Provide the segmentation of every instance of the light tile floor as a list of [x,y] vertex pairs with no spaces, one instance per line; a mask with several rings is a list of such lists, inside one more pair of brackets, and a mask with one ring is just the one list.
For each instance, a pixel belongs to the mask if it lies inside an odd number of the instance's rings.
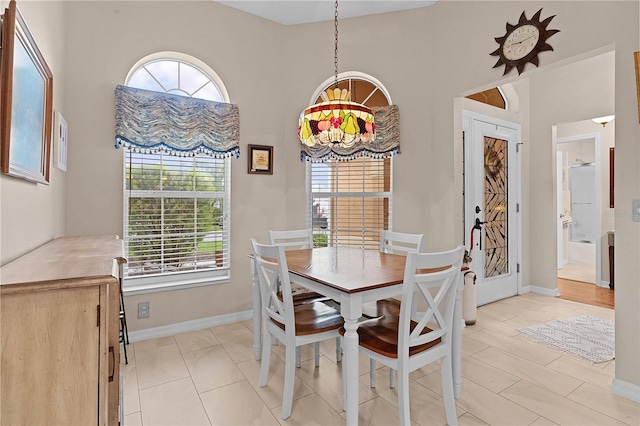
[[573,280],[587,282],[595,284],[596,280],[596,270],[595,265],[591,265],[572,263],[566,263],[562,268],[558,270],[557,274],[558,278],[570,279]]
[[[341,402],[341,366],[335,362],[335,342],[329,341],[321,346],[322,356],[319,369],[314,368],[311,348],[302,348],[302,367],[296,373],[292,416],[284,422],[280,417],[283,382],[284,352],[281,344],[273,348],[268,386],[261,388],[257,385],[260,362],[253,359],[251,322],[247,321],[128,345],[129,365],[122,364],[125,425],[340,425],[345,423]],[[457,403],[459,425],[640,425],[640,405],[610,393],[614,373],[614,361],[592,364],[526,339],[516,333],[513,329],[542,322],[585,314],[613,320],[615,311],[531,293],[479,307],[476,325],[465,327],[463,334],[463,392]],[[397,391],[388,388],[388,370],[384,366],[379,368],[377,388],[371,390],[368,385],[368,362],[361,357],[360,425],[394,425],[399,423],[397,408]],[[444,425],[446,421],[440,393],[439,365],[431,365],[411,373],[411,420],[416,425]]]

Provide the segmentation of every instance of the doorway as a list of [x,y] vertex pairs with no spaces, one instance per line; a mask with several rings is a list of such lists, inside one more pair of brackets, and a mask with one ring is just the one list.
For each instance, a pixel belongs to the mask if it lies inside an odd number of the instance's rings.
[[465,160],[465,235],[469,236],[468,247],[472,260],[470,267],[476,274],[476,289],[478,306],[513,296],[518,294],[519,285],[520,227],[519,219],[520,189],[519,163],[520,125],[463,110],[463,125]]
[[599,177],[601,172],[600,161],[600,134],[587,134],[557,139],[557,177],[558,213],[557,218],[558,248],[558,278],[585,282],[601,286],[601,238],[601,181]]

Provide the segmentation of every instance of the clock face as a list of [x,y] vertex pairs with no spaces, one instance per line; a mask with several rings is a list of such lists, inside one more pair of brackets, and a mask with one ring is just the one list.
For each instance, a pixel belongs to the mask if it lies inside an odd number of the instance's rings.
[[517,27],[508,35],[503,44],[502,51],[504,58],[511,61],[521,59],[525,57],[534,50],[539,40],[540,33],[537,27],[528,24]]
[[542,9],[539,9],[530,20],[528,19],[523,11],[518,22],[514,25],[507,23],[505,36],[500,37],[496,37],[495,40],[500,46],[489,55],[500,57],[493,68],[504,65],[505,69],[503,75],[505,75],[515,67],[518,71],[518,75],[524,71],[525,64],[529,62],[538,67],[539,62],[538,55],[540,52],[554,50],[547,42],[547,39],[560,31],[555,29],[549,30],[547,28],[554,16],[549,17],[543,20],[540,20]]

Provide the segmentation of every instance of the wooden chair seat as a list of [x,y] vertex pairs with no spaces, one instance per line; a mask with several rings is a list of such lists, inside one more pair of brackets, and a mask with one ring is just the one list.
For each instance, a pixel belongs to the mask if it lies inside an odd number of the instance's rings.
[[[313,334],[338,329],[344,326],[344,320],[338,311],[321,302],[311,302],[302,304],[294,305],[295,325],[296,335],[299,336]],[[273,322],[284,331],[285,325],[274,320]]]
[[[317,302],[323,302],[327,301],[331,299],[321,294],[303,287],[292,284],[291,289],[294,304],[302,303]],[[281,293],[279,293],[279,297],[281,298]]]
[[[358,328],[359,342],[360,346],[390,358],[397,358],[398,354],[398,333],[399,315],[387,314],[377,318],[365,321]],[[442,339],[438,338],[433,341],[426,344],[415,346],[409,348],[409,356],[412,356],[430,348],[440,343]],[[426,326],[419,334],[423,335],[433,331]],[[417,323],[412,320],[410,328],[413,331]],[[344,336],[344,327],[340,331]]]
[[392,298],[382,299],[372,303],[368,303],[363,306],[363,311],[362,315],[367,318],[373,318],[380,317],[386,315],[396,315],[396,316],[400,314],[400,300]]

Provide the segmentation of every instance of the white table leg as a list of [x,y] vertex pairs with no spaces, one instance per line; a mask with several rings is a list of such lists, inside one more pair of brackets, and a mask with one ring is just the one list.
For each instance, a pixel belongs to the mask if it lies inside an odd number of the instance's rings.
[[462,296],[464,285],[464,274],[461,273],[456,291],[454,311],[454,317],[452,341],[452,371],[454,386],[454,395],[456,399],[460,397],[462,389],[461,363],[462,331],[463,324],[462,317]]
[[253,344],[254,356],[257,361],[261,359],[262,344],[261,341],[261,299],[260,290],[255,260],[251,258],[252,288],[253,322]]
[[343,376],[346,381],[346,404],[342,403],[346,408],[346,425],[357,425],[359,416],[358,410],[359,392],[359,340],[357,332],[358,325],[358,321],[362,313],[362,298],[354,294],[353,299],[348,298],[344,298],[341,303],[341,312],[345,320],[345,332],[343,345],[345,356],[342,362],[342,368],[346,369]]

